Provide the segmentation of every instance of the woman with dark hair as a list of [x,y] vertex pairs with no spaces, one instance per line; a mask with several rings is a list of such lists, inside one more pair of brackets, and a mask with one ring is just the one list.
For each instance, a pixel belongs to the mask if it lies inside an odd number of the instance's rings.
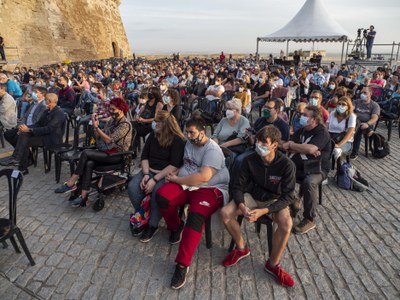
[[93,113],[91,119],[93,123],[97,149],[86,149],[81,153],[78,164],[73,175],[60,187],[55,190],[55,193],[63,193],[70,192],[77,189],[77,182],[80,177],[82,186],[82,192],[77,198],[72,200],[71,205],[74,207],[86,207],[88,200],[88,195],[93,169],[99,165],[112,165],[121,162],[123,158],[119,157],[111,157],[109,154],[120,152],[128,151],[131,144],[132,132],[132,127],[125,117],[125,115],[129,108],[125,101],[120,98],[115,98],[110,101],[110,106],[109,110],[112,117],[107,123],[104,129],[100,129],[99,124],[97,113]]
[[178,125],[182,117],[182,109],[180,105],[180,96],[178,92],[175,89],[169,88],[166,94],[168,102],[166,104],[164,101],[164,105],[162,110],[170,112],[175,118],[178,123]]
[[174,172],[183,165],[183,156],[185,144],[185,138],[177,122],[170,112],[164,111],[160,111],[156,115],[152,125],[153,130],[147,139],[142,152],[141,161],[141,171],[135,175],[128,185],[128,194],[134,208],[138,211],[142,200],[147,194],[151,194],[150,207],[151,210],[150,217],[147,227],[132,229],[132,235],[137,236],[141,234],[140,241],[145,242],[149,242],[158,230],[158,224],[162,217],[160,213],[155,200],[156,193],[159,187],[165,183],[165,178],[169,173]]
[[148,89],[147,93],[143,93],[142,98],[146,99],[146,103],[141,109],[135,116],[133,125],[136,131],[136,134],[133,146],[133,150],[136,151],[140,143],[140,138],[144,137],[152,131],[151,124],[153,121],[155,116],[158,111],[162,110],[163,106],[162,98],[160,92],[158,88],[153,87]]

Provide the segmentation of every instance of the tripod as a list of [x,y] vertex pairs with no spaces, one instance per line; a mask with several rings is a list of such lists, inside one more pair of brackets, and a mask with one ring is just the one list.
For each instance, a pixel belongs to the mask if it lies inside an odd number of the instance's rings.
[[361,34],[358,34],[356,39],[354,42],[353,47],[351,51],[351,56],[355,59],[364,59],[365,57],[364,46],[365,48],[366,43],[366,39],[364,33],[361,37]]

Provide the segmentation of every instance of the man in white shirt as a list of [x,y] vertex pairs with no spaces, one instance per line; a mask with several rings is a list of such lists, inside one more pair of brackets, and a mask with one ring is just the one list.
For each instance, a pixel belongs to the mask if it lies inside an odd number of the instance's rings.
[[219,100],[224,92],[225,92],[225,88],[222,85],[222,78],[221,76],[217,76],[215,80],[215,84],[209,86],[205,93],[206,97],[209,101],[209,105],[206,109],[207,112],[212,112],[216,111],[217,107],[217,101],[215,100]]
[[17,123],[17,113],[16,102],[12,96],[7,93],[7,85],[3,83],[0,83],[0,123],[4,128],[6,130],[16,127]]

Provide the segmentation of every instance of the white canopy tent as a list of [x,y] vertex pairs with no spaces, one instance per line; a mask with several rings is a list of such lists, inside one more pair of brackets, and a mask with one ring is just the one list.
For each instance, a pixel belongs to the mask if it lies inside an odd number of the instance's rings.
[[343,29],[341,25],[336,22],[324,6],[321,0],[307,0],[300,10],[287,25],[274,33],[266,36],[257,38],[257,48],[256,52],[258,57],[259,41],[270,42],[287,42],[287,49],[286,53],[288,54],[289,41],[300,42],[342,42],[342,61],[343,59],[344,45],[348,39],[348,33]]

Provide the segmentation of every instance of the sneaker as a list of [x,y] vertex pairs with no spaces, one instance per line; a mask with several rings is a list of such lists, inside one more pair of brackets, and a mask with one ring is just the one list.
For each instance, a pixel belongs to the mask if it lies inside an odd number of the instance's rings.
[[149,242],[158,231],[158,227],[154,227],[149,225],[144,230],[140,238],[140,241],[144,243],[145,243]]
[[240,250],[236,248],[227,256],[225,258],[223,261],[223,266],[227,267],[232,266],[238,263],[241,259],[246,257],[250,255],[250,250],[247,246],[244,250]]
[[265,266],[264,270],[268,273],[275,277],[279,282],[282,286],[292,287],[295,283],[294,281],[288,273],[280,267],[280,264],[276,265],[275,267],[271,266],[269,260],[268,260],[265,265]]
[[358,155],[356,154],[351,154],[350,157],[351,160],[356,160],[358,157]]
[[135,227],[135,228],[131,225],[133,224],[130,224],[130,228],[132,235],[132,236],[136,237],[140,235],[141,235],[144,230],[144,226],[139,227]]
[[87,201],[88,203],[87,199],[84,199],[81,195],[79,196],[75,199],[71,201],[71,207],[86,207],[87,205]]
[[186,282],[186,276],[189,270],[189,267],[186,267],[179,264],[177,264],[171,281],[171,285],[170,285],[172,289],[179,289],[184,286],[184,285]]
[[181,220],[181,222],[179,228],[176,230],[171,230],[170,236],[169,239],[170,244],[176,244],[180,242],[181,241],[182,233],[185,224],[184,221]]
[[305,218],[298,224],[298,225],[294,227],[294,232],[298,234],[304,234],[311,230],[315,228],[316,226],[314,222],[309,220]]
[[64,184],[56,189],[55,188],[55,193],[64,193],[71,192],[77,189],[77,185],[75,184],[71,187],[68,186],[66,181],[65,183],[64,181]]

